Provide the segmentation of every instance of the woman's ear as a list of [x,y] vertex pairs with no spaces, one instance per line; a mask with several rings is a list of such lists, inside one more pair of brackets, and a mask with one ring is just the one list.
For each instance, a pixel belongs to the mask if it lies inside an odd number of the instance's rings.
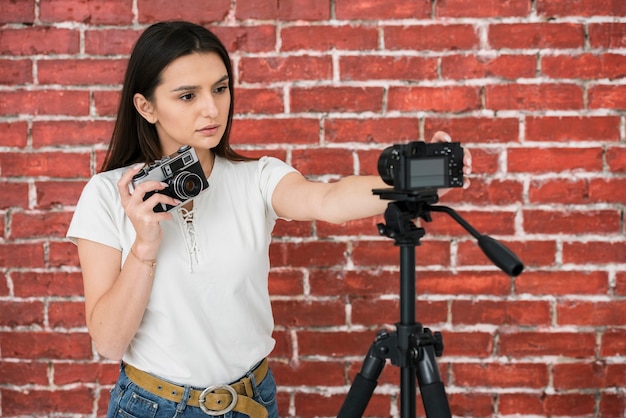
[[136,93],[133,97],[133,102],[136,109],[141,116],[147,121],[152,124],[157,123],[157,118],[154,111],[154,108],[151,102],[145,98],[142,94]]

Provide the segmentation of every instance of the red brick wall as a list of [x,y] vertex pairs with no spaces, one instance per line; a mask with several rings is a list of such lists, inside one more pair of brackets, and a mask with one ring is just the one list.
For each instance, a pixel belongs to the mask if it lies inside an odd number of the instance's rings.
[[[163,0],[20,0],[1,3],[0,26],[0,416],[102,416],[118,366],[95,355],[84,324],[81,277],[75,248],[63,238],[82,186],[100,165],[112,128],[126,57],[139,32],[153,21],[174,18],[190,19],[214,29],[230,49],[236,70],[237,98],[233,143],[245,152],[280,156],[313,178],[332,180],[351,173],[377,174],[376,162],[381,150],[394,143],[427,138],[442,128],[473,151],[474,173],[469,191],[453,190],[445,200],[481,231],[505,241],[526,263],[526,272],[511,279],[490,264],[467,233],[444,216],[436,213],[417,255],[417,320],[444,334],[446,349],[439,361],[454,415],[623,416],[626,405],[626,244],[624,220],[626,176],[626,4],[620,0],[519,0],[497,1],[453,0],[225,0],[176,2]],[[321,223],[279,223],[271,251],[271,280],[278,344],[271,361],[280,386],[280,416],[335,416],[377,329],[398,321],[398,251],[393,242],[376,234],[379,217],[337,226]],[[398,368],[387,366],[368,409],[368,416],[399,416]]]

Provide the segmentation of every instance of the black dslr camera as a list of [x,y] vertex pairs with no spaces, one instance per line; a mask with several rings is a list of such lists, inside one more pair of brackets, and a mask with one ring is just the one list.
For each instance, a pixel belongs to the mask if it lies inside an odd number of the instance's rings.
[[[189,146],[183,146],[178,149],[178,151],[171,155],[162,157],[162,158],[145,167],[133,177],[132,182],[133,187],[146,181],[157,181],[165,183],[169,186],[162,190],[149,192],[144,195],[144,201],[155,193],[161,193],[179,200],[183,203],[198,196],[201,192],[209,187],[208,181],[205,176],[195,150]],[[160,203],[153,208],[154,212],[167,212],[177,207]]]
[[385,149],[380,156],[378,162],[378,171],[384,182],[392,186],[396,191],[405,192],[410,192],[442,188],[463,187],[463,149],[459,142],[445,142],[427,143],[420,141],[416,141],[405,144],[394,145]]

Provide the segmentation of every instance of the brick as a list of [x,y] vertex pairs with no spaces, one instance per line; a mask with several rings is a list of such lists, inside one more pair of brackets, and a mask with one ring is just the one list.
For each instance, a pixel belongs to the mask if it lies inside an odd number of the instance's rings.
[[555,234],[590,234],[597,233],[601,234],[616,233],[620,231],[620,213],[614,210],[582,211],[556,211],[528,210],[523,212],[523,228],[526,233]]
[[4,29],[0,34],[0,54],[5,55],[13,55],[17,56],[41,54],[74,54],[79,53],[80,44],[79,33],[77,30],[64,29],[51,27],[38,27],[35,26],[17,29]]
[[49,260],[48,262],[50,267],[69,267],[67,266],[80,267],[75,244],[65,241],[60,242],[49,242]]
[[595,333],[571,332],[504,332],[500,334],[499,347],[499,354],[508,357],[562,356],[568,358],[578,358],[593,357],[595,352]]
[[602,108],[615,109],[626,109],[626,86],[614,85],[603,85],[599,84],[589,88],[588,94],[589,100],[589,109],[598,109]]
[[269,24],[265,25],[243,26],[230,27],[218,26],[210,28],[219,38],[225,46],[228,51],[232,53],[247,52],[272,52],[276,50],[277,41],[276,26]]
[[28,139],[28,126],[26,122],[20,121],[14,122],[4,122],[0,123],[0,135],[2,138],[2,145],[9,147],[17,147],[22,148],[26,147]]
[[364,119],[350,118],[335,118],[329,117],[324,120],[324,138],[326,142],[335,143],[355,142],[362,143],[390,144],[412,140],[417,140],[419,137],[419,128],[418,121],[413,118],[368,118]]
[[272,371],[276,378],[281,384],[291,386],[307,385],[320,386],[340,386],[346,384],[346,380],[345,376],[343,363],[339,362],[305,361],[296,361],[289,364],[277,363],[272,363]]
[[[355,299],[351,304],[352,309],[350,325],[361,325],[376,329],[382,327],[397,323],[401,318],[399,300],[377,299]],[[436,301],[422,300],[416,302],[416,321],[431,326],[431,325],[442,324],[447,321],[447,307],[445,301]]]
[[116,115],[120,98],[119,91],[94,91],[93,94],[93,99],[95,111],[97,116],[112,116]]
[[44,307],[42,301],[24,301],[22,302],[0,301],[0,311],[2,311],[2,318],[0,318],[0,325],[7,327],[14,328],[20,326],[44,326]]
[[2,99],[0,99],[0,115],[7,116],[15,116],[20,114],[43,115],[53,115],[86,116],[89,114],[89,93],[85,91],[38,90],[34,91],[14,90],[9,92],[3,92]]
[[323,326],[336,326],[345,324],[345,311],[343,302],[339,300],[327,301],[280,301],[276,300],[272,304],[276,324],[289,327],[295,327],[312,326],[316,327]]
[[495,24],[489,25],[488,32],[488,44],[494,49],[521,49],[544,48],[582,48],[584,45],[584,29],[583,25],[576,23],[562,23],[548,22],[546,23],[511,23]]
[[414,1],[408,0],[401,0],[390,3],[383,0],[371,0],[355,2],[350,0],[335,0],[335,11],[337,19],[344,20],[370,20],[401,19],[405,18],[410,19],[422,19],[431,17],[431,6],[429,1],[425,0]]
[[330,356],[334,357],[345,356],[365,355],[369,347],[374,341],[375,334],[369,331],[361,332],[326,332],[298,331],[298,354],[302,356]]
[[[291,118],[285,119],[266,119],[262,120],[248,119],[233,120],[233,129],[237,131],[236,142],[234,140],[232,145],[243,144],[267,144],[278,143],[284,138],[288,138],[291,143],[298,144],[315,143],[319,142],[320,136],[320,124],[318,120],[314,119]],[[279,138],[266,134],[269,132],[280,132],[284,135]]]
[[309,269],[309,278],[310,294],[313,296],[330,296],[343,295],[347,297],[379,296],[386,294],[397,294],[399,287],[399,272],[381,271],[377,270],[373,271],[359,271],[318,269]]
[[[515,231],[515,213],[511,212],[487,211],[480,211],[476,210],[471,212],[457,211],[458,215],[459,214],[477,230],[484,234],[512,235]],[[421,223],[427,232],[437,235],[458,236],[469,236],[469,233],[454,220],[446,214],[440,213],[432,213],[432,223]]]
[[607,164],[611,172],[618,173],[626,173],[626,148],[622,147],[608,147],[606,151],[606,158]]
[[407,111],[457,112],[465,112],[473,110],[478,110],[481,106],[481,102],[478,88],[471,86],[450,86],[448,87],[390,87],[388,97],[388,110]]
[[2,332],[0,343],[4,358],[41,359],[58,359],[75,360],[88,359],[92,357],[91,340],[88,334],[84,333],[65,333],[43,332]]
[[86,387],[79,388],[54,390],[32,389],[19,391],[7,389],[2,389],[2,399],[3,413],[7,416],[35,415],[37,412],[46,411],[50,414],[60,413],[75,414],[87,414],[91,413],[94,397],[91,389]]
[[569,55],[547,56],[543,57],[541,61],[541,70],[547,77],[556,78],[595,79],[608,78],[612,79],[625,77],[626,56],[617,54],[603,54],[599,55],[591,54],[582,54],[580,55]]
[[0,195],[2,198],[0,201],[0,209],[8,209],[14,207],[24,208],[28,206],[28,200],[29,188],[27,183],[18,183],[0,182]]
[[[351,26],[333,26],[317,25],[315,26],[295,26],[282,28],[280,32],[281,40],[281,51],[312,50],[320,51],[337,50],[347,50],[358,51],[375,50],[378,46],[378,35],[377,28],[373,26],[349,25]],[[315,39],[315,42],[311,43],[311,39]],[[344,59],[349,57],[342,57]]]
[[413,57],[387,57],[367,56],[353,56],[341,57],[339,61],[339,72],[341,80],[352,81],[383,80],[388,79],[399,79],[409,81],[414,81],[432,79],[437,79],[437,62],[435,58]]
[[33,147],[57,146],[62,145],[91,145],[105,143],[110,139],[113,131],[114,122],[108,121],[48,121],[33,123],[32,134]]
[[519,142],[519,120],[516,118],[502,118],[458,117],[453,118],[433,117],[426,117],[424,124],[424,129],[429,132],[443,131],[448,133],[452,137],[453,141],[458,141],[462,143],[515,143]]
[[620,138],[620,118],[611,116],[593,117],[551,117],[543,116],[541,117],[527,117],[525,121],[525,139],[528,141],[557,141],[562,142],[585,141],[597,141],[601,142],[612,141],[618,142]]
[[450,199],[450,196],[446,195],[445,198],[446,203],[455,202],[464,202],[473,203],[480,206],[486,202],[496,205],[506,205],[521,201],[523,194],[523,184],[515,180],[496,180],[484,181],[476,179],[471,179],[471,185],[468,190],[464,190],[454,199]]
[[504,415],[509,415],[518,413],[522,414],[543,415],[544,411],[545,394],[514,393],[503,393],[498,396],[499,400],[499,412]]
[[565,300],[557,303],[556,310],[558,325],[600,326],[622,326],[626,324],[626,302],[622,301],[594,302],[571,300]]
[[583,363],[561,364],[555,365],[553,370],[554,378],[554,385],[556,390],[590,389],[607,387],[607,377],[608,365],[604,363],[595,362],[593,363]]
[[444,351],[445,358],[457,356],[469,356],[479,358],[486,358],[492,355],[495,346],[494,337],[490,332],[451,332],[447,331],[443,333]]
[[459,80],[477,78],[495,77],[505,79],[514,80],[521,77],[534,77],[536,72],[536,61],[535,57],[523,55],[512,55],[482,56],[473,54],[471,55],[455,55],[445,56],[441,58],[441,75],[445,79]]
[[626,272],[617,272],[616,278],[615,293],[618,295],[626,295]]
[[0,167],[4,176],[15,177],[29,176],[30,177],[47,176],[59,178],[74,178],[78,177],[87,178],[91,176],[90,163],[90,159],[83,154],[79,153],[55,152],[41,152],[37,154],[7,152],[5,153],[0,152]]
[[518,0],[477,2],[470,0],[445,0],[437,2],[435,12],[438,17],[482,17],[480,18],[493,17],[503,18],[510,17],[524,17],[529,15],[531,5],[528,1]]
[[[294,399],[295,409],[298,417],[335,416],[340,409],[345,399],[345,395],[340,395],[334,394],[330,395],[317,393],[299,393],[295,394]],[[369,399],[363,416],[376,417],[389,416],[390,406],[393,398],[389,395],[383,394],[379,394],[375,392]]]
[[623,412],[626,408],[626,398],[623,394],[619,394],[603,393],[600,400],[599,408],[599,412],[602,416],[609,417],[619,417]]
[[490,271],[465,271],[454,274],[442,272],[419,272],[417,275],[417,293],[421,295],[437,294],[442,295],[508,295],[511,291],[511,281],[508,276],[500,272]]
[[188,1],[183,8],[177,3],[166,0],[137,0],[138,19],[139,23],[151,24],[157,21],[168,20],[185,20],[200,24],[224,21],[230,11],[231,5],[230,0],[215,0],[211,2],[210,7],[203,1]]
[[573,16],[622,16],[626,15],[626,4],[619,1],[613,1],[599,2],[591,0],[561,0],[557,1],[545,0],[538,0],[535,7],[538,15],[547,18]]
[[472,171],[475,173],[480,173],[483,175],[495,174],[499,169],[500,164],[499,159],[502,151],[498,149],[488,149],[474,148],[471,150],[472,154]]
[[467,388],[478,387],[515,388],[517,387],[530,388],[542,388],[548,386],[549,376],[547,365],[543,364],[527,363],[514,363],[510,364],[490,363],[473,364],[459,363],[453,365],[453,373],[455,382],[458,386]]
[[595,409],[595,395],[579,394],[555,394],[546,398],[545,409],[546,416],[561,415],[565,416],[584,415],[590,415],[594,413]]
[[0,380],[5,384],[20,386],[29,385],[48,385],[48,365],[44,362],[18,362],[0,361]]
[[572,84],[547,84],[514,84],[488,85],[485,89],[485,108],[495,110],[545,110],[549,109],[556,110],[578,110],[583,108],[583,91],[580,86]]
[[69,181],[58,182],[54,181],[42,181],[35,183],[36,197],[36,209],[49,209],[75,205],[78,200],[85,185],[85,181],[77,181],[79,182]]
[[[394,246],[392,241],[370,241],[362,240],[354,243],[351,255],[354,263],[359,266],[369,266],[392,265],[394,266],[399,264],[399,250]],[[420,266],[429,265],[450,265],[450,254],[449,243],[445,242],[430,242],[423,242],[419,249],[419,256],[416,256],[416,265]]]
[[273,0],[238,0],[236,10],[236,19],[258,19],[301,20],[325,20],[330,18],[330,4],[329,0],[286,0],[277,2]]
[[626,190],[626,179],[597,179],[599,180],[592,179],[590,182],[589,189],[590,199],[592,202],[605,203],[613,203],[618,204],[623,202],[623,191]]
[[621,329],[617,329],[607,328],[602,334],[602,341],[600,344],[600,355],[604,357],[619,356],[623,356],[626,351],[626,330]]
[[105,29],[95,28],[89,27],[84,34],[85,41],[84,42],[85,53],[91,55],[105,56],[110,55],[129,55],[133,46],[140,35],[141,31],[130,29],[115,29],[117,28]]
[[563,262],[567,263],[584,265],[588,263],[598,264],[615,263],[626,263],[626,242],[612,242],[590,241],[587,242],[572,242],[564,243],[563,250]]
[[285,110],[283,99],[284,92],[280,89],[267,89],[245,88],[242,87],[237,90],[236,98],[234,106],[235,114],[267,114],[267,115],[283,113]]
[[22,0],[18,1],[10,1],[3,5],[3,13],[0,14],[0,24],[10,23],[33,24],[35,19],[35,3],[30,0]]
[[[342,176],[346,176],[356,174],[352,162],[352,154],[350,150],[331,149],[325,148],[321,149],[293,150],[292,154],[292,165],[298,170],[309,175],[315,175],[336,174]],[[337,161],[344,161],[346,164],[337,164]]]
[[39,243],[17,244],[11,243],[0,244],[0,265],[6,268],[16,267],[21,268],[43,267],[45,262],[43,245]]
[[519,294],[546,295],[598,295],[607,294],[609,289],[609,280],[606,272],[597,271],[593,272],[563,271],[555,272],[528,271],[521,275],[515,279],[515,291]]
[[116,0],[104,2],[100,2],[95,0],[77,1],[71,0],[41,0],[39,7],[39,16],[42,22],[53,22],[72,21],[92,24],[109,25],[118,25],[131,24],[133,19],[132,0]]
[[42,60],[38,61],[38,79],[41,84],[75,85],[118,85],[122,84],[127,63],[125,59],[70,59],[66,60]]
[[345,264],[346,245],[342,243],[332,242],[319,242],[294,243],[273,243],[270,247],[270,257],[271,265],[275,267],[283,266],[302,267],[325,266],[339,266]]
[[591,203],[589,187],[589,181],[582,179],[560,179],[554,180],[547,179],[543,180],[534,180],[530,185],[528,196],[531,203],[554,203],[577,204],[585,204]]
[[588,28],[589,36],[589,41],[592,48],[622,48],[626,46],[626,23],[618,22],[605,22],[601,23],[590,23]]
[[102,385],[113,385],[117,380],[120,368],[119,364],[115,363],[90,363],[56,363],[53,365],[54,369],[54,379],[53,383],[56,385],[68,385],[78,383],[83,383],[96,382]]
[[12,85],[33,84],[33,62],[29,59],[10,60],[6,59],[0,59],[0,84],[7,85]]
[[603,164],[602,159],[603,149],[599,147],[572,147],[562,148],[531,148],[531,147],[511,149],[508,150],[508,168],[509,172],[543,173],[557,173],[572,170],[595,172],[601,172]]
[[469,325],[486,324],[518,326],[541,325],[546,325],[550,323],[551,315],[550,303],[542,301],[453,301],[451,308],[452,324],[458,324]]
[[13,272],[12,275],[15,296],[23,298],[53,296],[63,297],[76,296],[83,296],[83,287],[82,276],[80,272],[73,273],[65,272],[34,272],[24,271],[22,272]]
[[417,26],[387,26],[383,27],[384,33],[384,44],[386,49],[395,50],[436,51],[461,50],[475,50],[479,45],[479,40],[478,35],[475,29],[472,25],[462,24],[453,24],[445,25],[433,24],[435,25]]
[[[494,397],[488,394],[472,393],[451,393],[447,394],[451,412],[455,416],[493,416],[495,411],[494,403],[495,403]],[[426,416],[421,414],[418,416]]]
[[269,291],[270,295],[304,295],[304,282],[303,273],[298,270],[288,270],[286,271],[270,271],[269,278]]
[[74,328],[83,327],[86,325],[85,312],[85,306],[83,301],[75,302],[66,301],[62,302],[49,302],[48,311],[49,324],[51,328]]
[[276,57],[262,58],[243,58],[239,64],[239,81],[243,83],[252,83],[278,81],[282,82],[286,81],[301,80],[323,80],[332,78],[332,63],[330,57],[297,56],[281,58]]
[[293,88],[290,93],[291,111],[296,113],[303,112],[380,112],[382,108],[383,98],[383,92],[382,88],[370,87],[314,87],[310,88]]

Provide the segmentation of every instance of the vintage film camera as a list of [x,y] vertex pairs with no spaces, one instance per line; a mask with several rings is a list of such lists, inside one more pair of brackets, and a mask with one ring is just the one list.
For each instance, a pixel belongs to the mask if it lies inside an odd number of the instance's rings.
[[378,161],[378,171],[384,182],[392,186],[396,191],[405,192],[410,192],[443,188],[463,187],[463,149],[459,142],[445,142],[427,143],[420,141],[416,141],[405,144],[394,145],[385,149],[381,154]]
[[[162,158],[145,167],[133,177],[132,182],[133,188],[139,184],[151,180],[165,183],[169,186],[162,190],[149,192],[145,194],[143,200],[147,199],[155,193],[161,193],[179,200],[183,203],[192,199],[199,195],[203,190],[207,189],[209,185],[203,171],[195,150],[189,146],[183,146],[171,155],[162,157]],[[167,212],[177,207],[160,203],[154,207],[154,212]]]

